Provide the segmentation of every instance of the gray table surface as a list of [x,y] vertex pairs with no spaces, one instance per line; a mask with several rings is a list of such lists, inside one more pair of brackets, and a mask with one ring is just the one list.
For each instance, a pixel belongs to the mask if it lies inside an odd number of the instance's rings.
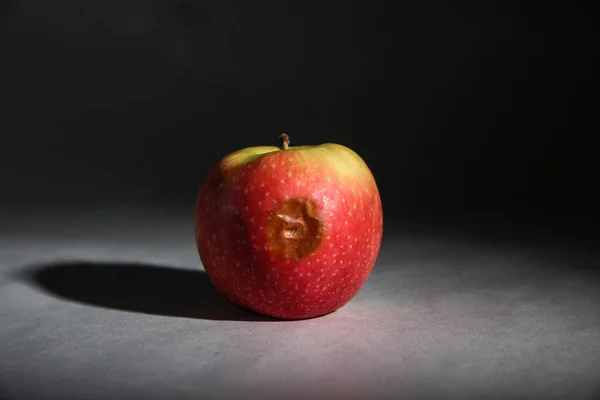
[[564,249],[558,246],[473,240],[440,233],[387,228],[380,257],[367,284],[347,306],[325,317],[295,322],[270,321],[232,307],[214,292],[201,266],[194,244],[190,213],[161,208],[130,208],[120,208],[3,215],[0,230],[0,398],[19,399],[318,399],[597,399],[600,393],[600,282],[594,268],[598,260],[584,248]]

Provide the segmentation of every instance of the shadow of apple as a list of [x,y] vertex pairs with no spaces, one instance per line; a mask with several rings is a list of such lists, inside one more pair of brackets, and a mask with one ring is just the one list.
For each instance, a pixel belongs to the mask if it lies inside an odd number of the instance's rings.
[[113,263],[82,261],[69,262],[32,266],[26,274],[26,280],[38,288],[59,298],[93,306],[139,313],[177,317],[217,320],[244,321],[278,321],[267,317],[238,308],[229,302],[217,292],[204,271],[134,263]]

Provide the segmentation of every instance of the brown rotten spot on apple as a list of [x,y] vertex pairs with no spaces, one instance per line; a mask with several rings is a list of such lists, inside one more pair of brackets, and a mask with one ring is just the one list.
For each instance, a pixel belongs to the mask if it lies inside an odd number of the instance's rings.
[[278,204],[271,212],[267,220],[265,231],[269,250],[275,255],[281,258],[292,261],[298,261],[316,252],[322,243],[325,232],[325,226],[314,201],[304,197],[295,197],[286,200]]

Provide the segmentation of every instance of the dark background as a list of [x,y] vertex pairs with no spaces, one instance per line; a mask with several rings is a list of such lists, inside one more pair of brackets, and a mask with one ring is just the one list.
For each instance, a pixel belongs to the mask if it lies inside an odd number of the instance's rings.
[[595,163],[597,151],[591,143],[596,124],[598,80],[595,71],[594,9],[573,5],[516,6],[502,1],[455,5],[442,1],[409,2],[373,1],[354,4],[350,2],[135,1],[103,2],[16,0],[1,3],[0,120],[0,172],[3,207],[76,207],[124,202],[134,204],[156,203],[192,207],[199,184],[210,166],[228,152],[250,145],[277,144],[279,132],[289,132],[293,144],[340,143],[353,148],[368,162],[380,185],[388,223],[418,216],[423,218],[526,223],[554,230],[568,226],[580,231],[593,227],[597,206]]

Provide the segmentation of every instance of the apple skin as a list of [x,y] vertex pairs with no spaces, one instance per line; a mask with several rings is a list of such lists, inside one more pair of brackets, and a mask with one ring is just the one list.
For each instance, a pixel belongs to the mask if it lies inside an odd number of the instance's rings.
[[374,265],[380,249],[383,230],[383,214],[380,196],[375,179],[364,161],[353,151],[342,145],[328,143],[314,146],[277,147],[271,146],[251,147],[229,154],[210,170],[199,191],[195,211],[195,232],[197,248],[205,270],[218,292],[239,307],[280,319],[306,319],[331,313],[346,304],[355,296],[366,281]]

